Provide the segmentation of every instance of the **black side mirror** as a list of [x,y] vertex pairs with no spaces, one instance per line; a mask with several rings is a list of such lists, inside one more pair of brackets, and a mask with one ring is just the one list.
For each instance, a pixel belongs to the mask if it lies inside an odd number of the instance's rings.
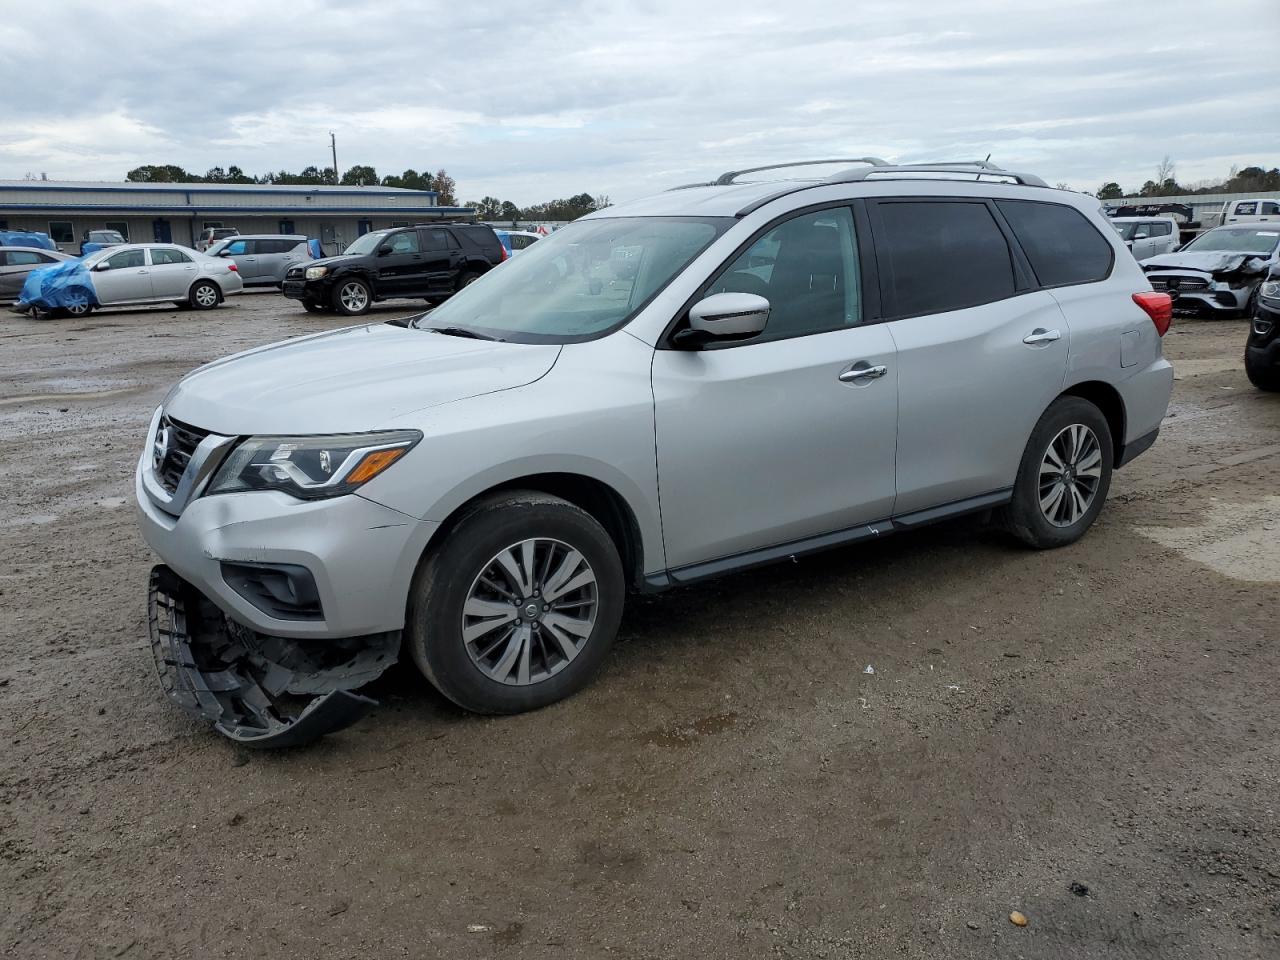
[[377,252],[377,256],[385,256],[391,254],[394,249],[392,245],[388,244],[383,244],[378,247]]

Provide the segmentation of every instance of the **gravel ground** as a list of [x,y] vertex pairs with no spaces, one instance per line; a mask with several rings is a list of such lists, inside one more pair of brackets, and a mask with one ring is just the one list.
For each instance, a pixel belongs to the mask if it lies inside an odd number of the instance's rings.
[[[1159,444],[1116,477],[1107,509],[1082,543],[1055,552],[1030,553],[970,520],[630,603],[610,666],[584,695],[529,716],[488,720],[458,713],[403,664],[373,686],[382,706],[357,726],[302,751],[249,754],[189,722],[160,695],[144,640],[144,585],[152,559],[134,528],[130,478],[148,418],[170,383],[191,367],[237,349],[340,325],[272,294],[249,294],[209,314],[152,309],[43,322],[0,313],[0,956],[23,957],[386,957],[1273,958],[1280,954],[1280,718],[1277,601],[1280,576],[1280,397],[1253,391],[1241,370],[1244,323],[1177,321],[1165,344],[1180,374]],[[414,312],[407,302],[381,306],[381,319]]]

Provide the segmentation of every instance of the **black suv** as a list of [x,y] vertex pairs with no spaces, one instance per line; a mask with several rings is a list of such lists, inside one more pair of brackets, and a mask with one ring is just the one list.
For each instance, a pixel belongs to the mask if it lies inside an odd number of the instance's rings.
[[308,312],[333,310],[346,315],[365,314],[376,299],[421,297],[433,303],[439,303],[507,258],[506,252],[492,228],[484,224],[460,223],[439,223],[375,231],[362,235],[339,256],[318,260],[289,269],[282,287],[285,297],[301,301]]
[[1245,361],[1246,372],[1251,382],[1260,389],[1271,391],[1280,391],[1280,267],[1273,267],[1259,288],[1255,313],[1250,320],[1250,333],[1246,344]]

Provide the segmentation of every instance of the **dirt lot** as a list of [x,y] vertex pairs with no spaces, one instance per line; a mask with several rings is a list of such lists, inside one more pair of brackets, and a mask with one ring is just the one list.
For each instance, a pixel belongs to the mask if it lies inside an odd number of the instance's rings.
[[[42,323],[0,312],[0,956],[24,957],[674,957],[1273,958],[1280,955],[1280,625],[1280,397],[1253,391],[1240,369],[1244,323],[1178,321],[1165,343],[1180,375],[1160,443],[1116,478],[1107,510],[1085,541],[1059,552],[1030,553],[968,521],[630,603],[620,645],[604,675],[586,694],[531,716],[484,720],[452,710],[403,664],[374,685],[382,706],[362,723],[307,750],[250,754],[190,723],[160,695],[144,641],[144,584],[152,559],[133,526],[130,477],[149,415],[173,380],[197,364],[251,345],[338,325],[269,294],[246,296],[209,315],[148,309]],[[413,312],[407,302],[380,310],[382,318]]]

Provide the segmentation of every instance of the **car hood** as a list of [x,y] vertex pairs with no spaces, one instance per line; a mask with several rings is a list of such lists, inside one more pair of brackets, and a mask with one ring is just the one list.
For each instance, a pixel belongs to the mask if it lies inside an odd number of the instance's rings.
[[327,266],[332,268],[346,264],[358,262],[366,258],[362,255],[347,255],[343,254],[330,257],[321,258],[308,261],[303,265],[306,267]]
[[1272,256],[1265,254],[1252,254],[1223,251],[1210,251],[1204,252],[1187,251],[1155,256],[1142,261],[1142,268],[1147,271],[1173,269],[1192,269],[1208,273],[1233,272],[1244,268],[1246,272],[1263,269]]
[[369,324],[260,347],[207,364],[190,373],[173,388],[163,402],[167,412],[177,420],[225,435],[359,432],[397,425],[398,419],[416,410],[525,385],[548,373],[562,349],[556,344],[511,344],[448,336],[389,324]]

